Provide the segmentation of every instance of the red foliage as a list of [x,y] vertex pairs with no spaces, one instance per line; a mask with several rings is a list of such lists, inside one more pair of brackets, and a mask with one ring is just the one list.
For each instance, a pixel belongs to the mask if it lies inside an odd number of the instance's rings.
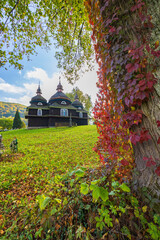
[[159,136],[157,143],[158,144],[160,144],[160,138]]
[[127,166],[129,165],[129,162],[124,159],[121,161],[121,163],[122,165]]
[[152,160],[151,161],[147,161],[147,162],[146,166],[149,167],[156,165],[156,162]]
[[[151,18],[147,13],[147,9],[144,0],[136,0],[134,5],[130,7],[131,13],[134,12],[134,19],[138,20],[131,26],[134,32],[139,32],[138,39],[137,41],[122,42],[122,35],[123,27],[119,18],[119,8],[112,8],[112,1],[110,0],[105,1],[104,5],[100,7],[97,1],[86,0],[86,7],[89,13],[90,22],[93,32],[93,37],[97,63],[99,64],[98,76],[99,80],[97,84],[99,91],[94,109],[95,122],[99,133],[99,139],[95,149],[104,163],[110,165],[114,165],[114,171],[118,173],[120,170],[124,177],[130,178],[134,160],[130,142],[135,145],[139,142],[149,141],[151,137],[148,131],[144,129],[137,133],[129,130],[135,125],[139,125],[142,120],[142,113],[140,109],[141,104],[148,99],[150,94],[153,90],[153,87],[156,82],[156,79],[153,74],[155,69],[154,63],[154,59],[160,55],[160,51],[155,50],[158,46],[160,42],[155,42],[155,49],[152,49],[148,41],[149,37],[141,34],[140,31],[145,28],[152,28]],[[151,158],[147,162],[147,166],[155,165],[155,163]],[[147,60],[153,58],[153,65]],[[105,10],[105,19],[103,14]],[[160,120],[157,124],[160,126]],[[124,159],[120,161],[119,159]]]
[[157,122],[157,126],[160,127],[160,121],[158,119]]
[[160,166],[156,168],[155,173],[159,176],[160,176]]

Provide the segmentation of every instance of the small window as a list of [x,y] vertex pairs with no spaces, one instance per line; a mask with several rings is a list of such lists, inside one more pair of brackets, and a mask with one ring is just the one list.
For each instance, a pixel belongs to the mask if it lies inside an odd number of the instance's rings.
[[42,116],[42,109],[38,109],[37,114],[38,116]]
[[79,112],[79,117],[82,118],[83,118],[83,113],[81,112]]
[[39,101],[37,105],[44,105],[40,102]]
[[63,116],[68,116],[68,109],[61,109],[60,111],[60,115]]
[[62,101],[61,104],[65,105],[67,103],[64,101]]
[[80,107],[78,107],[78,109],[83,109]]

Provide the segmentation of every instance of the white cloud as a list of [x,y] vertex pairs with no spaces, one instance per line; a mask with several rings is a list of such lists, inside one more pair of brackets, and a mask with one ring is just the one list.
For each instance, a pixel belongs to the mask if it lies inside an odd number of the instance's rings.
[[0,90],[5,92],[10,93],[16,94],[15,97],[6,97],[4,101],[18,103],[28,106],[30,101],[32,97],[36,95],[37,88],[40,80],[40,84],[42,92],[42,96],[46,98],[47,100],[48,101],[52,95],[56,93],[56,89],[59,82],[59,78],[61,75],[61,82],[63,86],[64,90],[64,93],[69,92],[71,92],[74,87],[77,87],[85,93],[89,94],[91,97],[93,103],[94,103],[96,98],[96,94],[98,91],[97,86],[96,88],[97,76],[96,69],[90,72],[86,72],[83,76],[81,76],[79,81],[78,81],[73,85],[69,84],[65,78],[60,74],[60,72],[53,73],[51,77],[49,77],[47,73],[44,69],[40,68],[33,68],[33,70],[26,73],[25,77],[27,80],[23,85],[23,87],[19,87],[8,83],[6,82],[1,78],[0,79]]
[[34,78],[32,79],[37,79],[43,82],[43,80],[44,82],[47,77],[48,79],[48,76],[46,72],[44,72],[46,71],[40,68],[34,68],[36,67],[32,68],[35,69],[33,71],[29,71],[26,73],[26,77],[29,79]]
[[[61,76],[61,82],[63,86],[64,90],[64,92],[71,92],[74,87],[79,87],[79,89],[88,94],[91,95],[92,102],[94,102],[96,98],[96,94],[98,91],[96,86],[97,78],[97,72],[96,74],[97,69],[96,67],[94,71],[84,73],[80,78],[79,82],[78,80],[74,85],[69,84],[66,79],[64,79],[59,72],[55,73],[49,78],[45,70],[44,70],[40,68],[34,68],[34,70],[32,71],[28,71],[26,75],[26,78],[30,79],[34,79],[39,80],[36,85],[35,83],[33,84],[32,82],[32,87],[28,83],[28,91],[30,88],[30,91],[34,89],[34,93],[36,93],[36,90],[39,82],[40,81],[41,88],[42,92],[42,95],[48,100],[54,93],[55,95],[56,90],[59,80],[59,76]],[[25,88],[27,88],[26,84],[24,84]]]
[[6,82],[1,78],[0,79],[0,90],[4,92],[11,93],[17,93],[18,94],[26,92],[25,91],[23,88],[10,84]]
[[25,95],[25,96],[18,98],[9,98],[5,97],[5,101],[7,102],[16,103],[22,104],[28,106],[31,99],[30,96]]
[[5,82],[1,77],[0,79],[0,83],[4,83]]

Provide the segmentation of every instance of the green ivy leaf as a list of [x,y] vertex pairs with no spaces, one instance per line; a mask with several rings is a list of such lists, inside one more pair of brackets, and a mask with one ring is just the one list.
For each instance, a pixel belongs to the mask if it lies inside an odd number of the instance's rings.
[[[99,187],[96,185],[92,185],[90,186],[91,191],[92,190],[93,190],[92,195],[93,199],[96,201],[99,199],[100,195]],[[92,186],[92,189],[91,188],[91,187]]]
[[120,187],[122,190],[122,191],[126,192],[130,192],[130,188],[124,183],[120,185]]
[[38,195],[36,198],[39,204],[40,209],[41,211],[44,210],[49,203],[51,199],[52,198],[48,197],[43,194],[42,195]]
[[155,214],[154,217],[154,222],[158,224],[160,227],[160,215],[159,214]]
[[89,192],[89,187],[87,183],[83,183],[81,184],[81,188],[80,192],[85,195]]
[[54,206],[50,213],[52,215],[54,215],[57,211],[56,207]]
[[108,201],[109,196],[108,195],[108,191],[102,187],[99,187],[99,191],[101,199],[105,202],[107,199]]
[[77,169],[79,170],[75,171],[75,175],[78,177],[83,177],[85,173],[82,169]]
[[159,240],[160,235],[160,231],[158,229],[156,225],[151,222],[152,223],[148,223],[149,229],[147,229],[147,232],[149,232],[152,238],[152,239],[157,240]]
[[123,234],[124,234],[131,240],[131,235],[129,229],[125,226],[123,226],[121,230]]

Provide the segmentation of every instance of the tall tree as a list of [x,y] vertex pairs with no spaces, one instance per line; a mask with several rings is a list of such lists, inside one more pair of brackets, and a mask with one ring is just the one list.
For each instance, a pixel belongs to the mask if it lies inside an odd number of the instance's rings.
[[18,109],[17,110],[15,114],[15,116],[13,122],[13,129],[17,129],[18,128],[19,129],[23,127],[23,123],[22,123]]
[[7,0],[0,0],[0,15],[1,19],[0,28],[1,39],[0,48],[0,53],[1,57],[0,62],[0,67],[3,66],[13,65],[18,69],[22,68],[21,60],[25,55],[29,58],[31,54],[36,53],[36,46],[40,46],[48,48],[53,40],[56,45],[57,52],[56,53],[56,57],[58,60],[58,66],[63,68],[65,70],[65,74],[69,81],[74,81],[78,76],[78,72],[81,68],[81,66],[86,65],[86,61],[90,67],[90,64],[92,49],[90,34],[90,29],[87,12],[83,0],[74,0],[72,1],[68,0],[64,1],[50,0],[17,0],[13,1]]
[[147,186],[155,194],[159,196],[160,192],[160,132],[159,128],[160,124],[160,111],[159,103],[160,99],[159,88],[160,90],[159,80],[155,74],[156,70],[159,65],[158,57],[160,56],[159,45],[159,41],[153,37],[155,29],[154,28],[155,17],[151,17],[150,12],[154,12],[154,16],[158,17],[159,5],[157,0],[155,5],[150,3],[150,1],[113,1],[109,0],[105,1],[102,0],[98,1],[87,1],[87,6],[90,16],[90,20],[93,30],[93,38],[95,42],[96,57],[100,67],[99,72],[99,81],[98,85],[99,89],[98,100],[95,109],[95,116],[100,136],[97,150],[101,158],[107,161],[106,155],[109,155],[109,164],[114,165],[114,172],[123,171],[123,178],[127,175],[131,177],[131,172],[127,169],[132,168],[133,164],[132,151],[131,152],[130,141],[132,143],[137,170],[137,174],[135,178],[140,187]]
[[83,105],[84,107],[89,113],[91,116],[91,111],[93,106],[92,105],[91,96],[87,95],[89,94],[84,94],[77,86],[75,89],[74,87],[71,93],[66,93],[66,94],[73,102],[75,99],[76,93],[78,96],[79,100]]
[[8,118],[0,118],[0,129],[4,129],[2,130],[7,129],[8,129],[8,130],[12,128],[13,126],[13,120]]

